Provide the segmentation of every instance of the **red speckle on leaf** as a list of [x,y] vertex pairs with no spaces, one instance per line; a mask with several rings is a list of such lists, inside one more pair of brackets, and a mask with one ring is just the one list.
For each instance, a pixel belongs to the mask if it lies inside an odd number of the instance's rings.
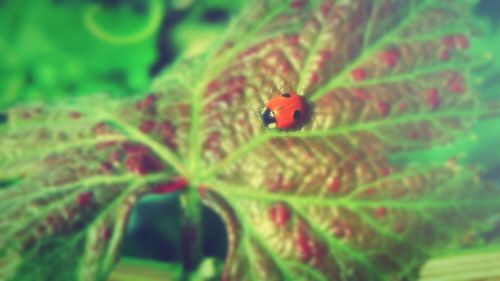
[[290,210],[285,204],[281,203],[276,203],[269,209],[268,214],[269,219],[279,228],[284,227],[287,225],[290,219],[291,213],[290,215]]
[[156,124],[156,122],[152,120],[146,120],[141,123],[139,129],[140,127],[141,132],[145,133],[149,133],[155,128]]
[[374,215],[376,218],[380,218],[384,217],[387,213],[387,209],[384,207],[378,207],[376,210],[375,208]]
[[392,68],[396,66],[399,60],[400,56],[399,51],[396,49],[391,49],[381,53],[379,57],[382,63],[387,67]]
[[310,77],[309,82],[310,85],[313,85],[317,83],[319,79],[319,77],[317,73],[313,73]]
[[[348,26],[348,30],[353,31],[357,30],[362,26],[365,21],[365,17],[363,13],[359,12],[356,12],[350,16]],[[340,14],[336,9],[334,13],[340,20]]]
[[454,47],[455,43],[454,37],[452,36],[443,36],[441,40],[442,44],[446,49],[450,49]]
[[389,169],[387,168],[389,167],[384,167],[386,166],[380,168],[380,175],[384,177],[388,176],[390,173]]
[[301,9],[307,4],[307,0],[294,0],[289,4],[290,8],[295,9]]
[[430,109],[434,109],[438,108],[440,104],[440,100],[437,89],[433,88],[426,90],[427,100],[427,105],[428,105]]
[[334,177],[332,181],[328,187],[328,191],[331,192],[338,192],[341,188],[342,187],[341,182],[339,178],[340,177]]
[[156,95],[152,94],[148,95],[143,101],[145,104],[145,106],[149,106],[153,104],[157,99]]
[[210,133],[209,133],[204,144],[204,148],[209,151],[213,150],[213,152],[219,152],[220,150],[220,141],[221,143],[220,137],[220,133],[214,131]]
[[283,174],[281,173],[271,173],[266,179],[265,183],[267,187],[268,191],[273,192],[277,191],[282,188],[283,188],[284,178]]
[[465,90],[464,89],[463,85],[458,83],[453,83],[455,84],[452,84],[449,88],[451,92],[456,93],[461,93]]
[[355,81],[361,81],[365,79],[366,79],[366,71],[364,69],[358,68],[353,70],[352,70],[350,74],[352,79]]
[[158,129],[160,135],[162,139],[164,144],[173,149],[177,147],[175,140],[176,136],[176,132],[175,128],[170,121],[163,121],[160,125]]
[[446,85],[447,89],[453,93],[459,94],[464,92],[465,91],[464,78],[459,74],[455,73],[447,80]]
[[204,186],[200,186],[198,189],[198,194],[199,194],[201,198],[206,198],[207,190],[208,189]]
[[98,136],[103,136],[112,132],[111,128],[106,124],[103,122],[99,122],[94,126],[92,130],[95,135]]
[[82,113],[74,111],[69,113],[69,117],[72,119],[80,119],[82,115],[80,114]]
[[447,48],[446,50],[441,50],[440,54],[439,56],[441,61],[448,61],[450,58],[450,52]]
[[366,194],[371,195],[375,193],[376,191],[374,188],[370,187],[369,189],[368,187],[365,191]]
[[152,156],[147,154],[130,154],[126,156],[124,167],[129,171],[136,174],[140,175],[144,175],[153,172],[157,172],[162,170],[163,168],[162,164],[158,160]]
[[462,49],[468,49],[469,47],[469,42],[468,38],[464,35],[460,34],[461,35],[456,35],[454,38],[455,43],[457,48]]
[[100,167],[100,171],[103,173],[108,173],[112,171],[113,167],[113,165],[109,162],[105,162],[101,163]]
[[324,17],[327,17],[330,13],[332,9],[333,1],[324,1],[322,5],[321,3],[320,9],[321,13]]
[[216,91],[219,87],[220,86],[218,81],[216,80],[214,80],[210,82],[207,86],[207,92],[210,93]]
[[400,103],[398,106],[398,112],[400,113],[405,111],[407,107],[408,106],[404,103]]
[[297,60],[302,60],[303,54],[299,48],[297,48],[293,50],[292,53],[292,57]]
[[309,243],[309,236],[307,228],[305,224],[301,223],[299,223],[297,229],[295,240],[295,242],[298,252],[299,259],[303,262],[305,262],[309,261],[312,257],[312,251],[311,247]]
[[332,54],[332,52],[327,50],[323,50],[323,52],[322,50],[320,54],[321,60],[322,61],[327,61],[331,58]]
[[155,193],[159,194],[175,192],[176,191],[182,189],[186,187],[188,183],[186,179],[182,178],[179,178],[178,180],[170,182],[162,183],[159,184],[154,187],[153,186],[152,192]]
[[312,240],[314,241],[311,241],[311,250],[312,256],[316,258],[317,259],[323,257],[328,251],[327,247],[321,242],[316,240]]
[[420,138],[420,133],[416,131],[412,131],[409,136],[411,139],[416,140]]
[[230,85],[226,85],[229,87],[227,89],[218,96],[216,100],[219,102],[226,104],[228,106],[230,106],[236,103],[240,100],[241,100],[244,95],[244,91],[242,87],[234,87]]
[[84,207],[90,204],[92,200],[93,196],[94,195],[90,192],[83,192],[78,195],[76,199],[77,204],[81,207]]
[[306,152],[304,156],[305,156],[305,159],[310,160],[311,160],[315,159],[315,155],[311,152]]
[[297,34],[293,34],[288,36],[288,43],[292,46],[297,46],[299,42],[299,36]]
[[108,156],[108,160],[112,163],[118,163],[121,159],[121,153],[118,151],[115,151],[111,152]]
[[137,102],[135,106],[137,110],[143,110],[153,105],[157,98],[154,94],[151,94],[149,95],[143,99]]
[[235,77],[229,81],[231,87],[235,88],[236,89],[241,90],[241,88],[245,86],[246,80],[247,79],[243,76],[239,76]]
[[399,233],[403,232],[404,228],[405,228],[403,224],[398,222],[399,223],[395,223],[393,228],[394,232]]
[[103,241],[107,241],[111,238],[112,232],[108,227],[104,227],[99,231],[98,236],[99,240]]
[[74,217],[75,213],[75,209],[74,211],[71,207],[67,206],[64,210],[64,214],[66,218],[71,220]]
[[364,101],[368,99],[368,95],[365,90],[361,89],[352,89],[352,93],[359,99]]
[[333,221],[331,226],[333,235],[337,238],[339,239],[348,238],[352,235],[352,228],[346,221],[342,220],[337,220],[337,219]]
[[96,145],[96,149],[100,151],[101,150],[103,150],[107,148],[115,146],[118,143],[115,141],[108,141],[106,142],[100,142]]
[[238,59],[242,59],[246,57],[250,57],[256,54],[261,50],[262,46],[263,45],[258,45],[246,49],[246,50],[242,52],[238,55]]
[[377,103],[377,110],[379,111],[380,115],[384,117],[388,115],[389,114],[391,109],[391,105],[390,104],[386,102],[381,101]]
[[280,72],[285,73],[287,73],[291,71],[292,69],[292,67],[290,63],[286,61],[280,61],[278,62],[277,63],[277,68]]
[[127,143],[123,145],[126,152],[125,163],[125,168],[131,172],[141,175],[144,175],[151,172],[157,172],[163,169],[163,165],[155,158],[149,154],[149,150],[146,146],[139,144],[135,144]]
[[148,147],[141,144],[128,143],[124,143],[123,146],[127,154],[145,154],[149,153],[149,151]]
[[204,148],[208,151],[214,154],[214,156],[218,158],[222,158],[224,155],[224,153],[220,146],[221,140],[220,133],[216,131],[212,131],[214,132],[209,133],[207,138],[206,139],[204,144]]

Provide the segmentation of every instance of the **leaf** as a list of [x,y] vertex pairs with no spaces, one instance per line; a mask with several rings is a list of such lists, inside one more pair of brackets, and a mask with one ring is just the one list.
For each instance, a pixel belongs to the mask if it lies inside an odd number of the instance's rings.
[[[452,279],[450,278],[458,279],[460,278],[466,280],[489,279],[493,280],[498,278],[500,275],[498,258],[499,256],[498,249],[493,250],[490,246],[489,248],[479,249],[479,251],[471,253],[464,253],[451,257],[442,257],[438,259],[434,259],[428,262],[423,266],[420,280],[436,280],[438,275],[443,277],[441,278]],[[468,265],[465,268],[464,265]]]
[[[203,196],[205,203],[215,209],[225,219],[231,239],[224,278],[230,280],[385,280],[415,278],[423,261],[439,252],[464,246],[466,237],[488,227],[484,222],[498,210],[497,189],[488,189],[478,180],[476,172],[453,164],[415,165],[391,162],[390,155],[427,149],[450,142],[466,133],[483,110],[470,83],[468,69],[472,63],[466,55],[469,1],[337,1],[318,4],[305,1],[293,1],[278,6],[265,3],[252,9],[234,29],[237,33],[226,42],[219,56],[210,60],[212,69],[222,69],[208,85],[205,95],[204,116],[208,136],[203,143],[204,178],[209,182]],[[286,91],[297,91],[307,97],[313,108],[310,122],[299,131],[281,132],[264,130],[254,114],[271,97]]]
[[[479,243],[482,232],[488,229],[500,207],[499,188],[483,183],[476,170],[453,163],[424,163],[419,165],[396,160],[395,155],[425,150],[450,143],[463,136],[485,110],[473,89],[468,72],[473,63],[467,55],[469,30],[468,13],[473,1],[360,0],[323,2],[268,0],[254,3],[232,24],[221,46],[200,59],[182,62],[154,84],[155,93],[137,101],[124,99],[119,101],[97,98],[51,107],[21,107],[10,110],[0,142],[0,179],[8,179],[0,191],[0,209],[6,212],[0,221],[0,278],[8,280],[32,280],[36,278],[51,280],[101,280],[111,269],[129,209],[138,196],[148,192],[169,191],[187,185],[187,216],[196,216],[197,195],[223,218],[228,230],[229,250],[223,275],[223,280],[379,280],[416,279],[420,264],[437,253]],[[311,109],[309,119],[303,127],[294,131],[267,130],[261,123],[259,113],[270,97],[289,91],[296,91],[307,99]],[[70,206],[76,207],[77,219],[67,216],[64,212]],[[98,236],[103,227],[111,230],[109,240]],[[41,224],[48,230],[39,234],[35,231]],[[66,259],[58,258],[68,252],[72,254]]]
[[[2,149],[0,153],[0,179],[9,179],[0,190],[0,209],[2,213],[0,226],[0,280],[104,280],[117,259],[128,216],[138,198],[146,193],[167,191],[177,179],[173,178],[175,163],[173,151],[180,147],[175,144],[182,137],[176,137],[171,124],[181,121],[177,108],[170,110],[169,104],[153,103],[155,96],[151,95],[135,104],[131,102],[112,102],[96,97],[90,100],[75,101],[75,107],[64,105],[48,107],[37,106],[14,108],[10,110],[0,142]],[[143,134],[137,127],[141,127],[143,131],[157,109],[168,111],[163,116],[170,121],[159,120],[151,130],[150,135]],[[93,110],[93,103],[99,104],[109,111]],[[130,111],[136,107],[142,110],[135,112]],[[161,162],[157,155],[168,162]]]

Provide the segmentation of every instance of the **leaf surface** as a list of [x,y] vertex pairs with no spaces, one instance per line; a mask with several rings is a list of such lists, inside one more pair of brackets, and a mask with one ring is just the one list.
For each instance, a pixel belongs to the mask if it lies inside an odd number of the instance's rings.
[[[294,1],[280,4],[265,2],[241,19],[240,24],[249,30],[230,36],[219,56],[212,60],[214,66],[229,64],[207,87],[204,106],[206,128],[208,136],[203,145],[203,159],[209,168],[204,174],[209,183],[204,201],[219,212],[226,222],[231,240],[224,277],[229,280],[388,280],[416,277],[423,260],[442,251],[463,246],[466,235],[481,231],[483,222],[498,209],[498,201],[491,196],[499,191],[487,189],[480,183],[476,173],[452,163],[416,165],[391,161],[391,156],[398,153],[419,151],[448,143],[463,135],[483,111],[470,84],[468,70],[471,63],[465,52],[468,48],[467,17],[471,1],[382,1],[328,1],[322,2]],[[300,130],[288,132],[265,130],[255,115],[271,97],[293,90],[305,96],[311,104],[311,119]],[[241,51],[239,44],[252,46]]]
[[[119,257],[120,244],[126,225],[128,216],[138,198],[147,193],[164,191],[179,179],[173,178],[174,170],[178,166],[175,153],[181,148],[175,143],[182,138],[176,136],[173,123],[177,125],[184,119],[177,109],[171,111],[169,106],[156,101],[156,97],[152,95],[136,102],[115,102],[97,97],[90,100],[75,101],[76,106],[61,105],[21,107],[11,109],[2,130],[0,167],[2,183],[0,190],[0,208],[2,212],[0,223],[0,280],[104,280]],[[162,116],[170,119],[154,119],[158,110],[170,111]],[[107,110],[94,109],[95,102]]]

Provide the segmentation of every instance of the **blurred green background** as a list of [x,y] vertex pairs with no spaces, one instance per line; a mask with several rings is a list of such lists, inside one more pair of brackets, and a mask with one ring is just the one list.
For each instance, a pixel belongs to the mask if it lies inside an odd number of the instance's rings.
[[[232,17],[236,16],[247,0],[91,0],[26,0],[0,0],[0,111],[18,104],[37,101],[48,102],[66,97],[105,93],[115,96],[141,95],[147,92],[152,79],[168,69],[176,60],[197,55],[209,49],[212,43],[225,29]],[[176,194],[144,198],[136,208],[131,218],[123,249],[124,256],[167,262],[173,265],[180,261],[179,237],[180,209]],[[500,0],[483,0],[478,2],[474,12],[475,36],[472,41],[472,58],[478,62],[478,67],[474,71],[474,84],[484,100],[499,100],[500,92]],[[492,119],[481,121],[470,136],[448,146],[411,156],[401,156],[417,161],[444,161],[451,157],[457,157],[459,161],[484,167],[487,177],[498,182],[500,150],[494,148],[500,139],[500,127],[497,120]],[[210,225],[204,235],[204,253],[214,259],[208,260],[205,271],[220,266],[226,251],[224,229],[221,221],[211,212],[207,212],[206,222]],[[115,280],[136,280],[114,275]]]
[[140,94],[147,91],[151,78],[178,58],[193,56],[208,48],[215,37],[223,31],[230,18],[236,15],[245,1],[241,0],[224,1],[220,0],[194,1],[190,0],[93,0],[29,0],[25,1],[7,0],[0,0],[0,110],[21,102],[28,101],[49,101],[63,97],[105,92],[117,96]]

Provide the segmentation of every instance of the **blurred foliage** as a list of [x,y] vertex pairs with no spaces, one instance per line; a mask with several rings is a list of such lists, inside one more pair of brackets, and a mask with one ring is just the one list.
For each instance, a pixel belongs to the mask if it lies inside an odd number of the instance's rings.
[[159,281],[170,281],[179,280],[182,273],[182,268],[180,264],[166,264],[153,261],[149,261],[127,258],[123,258],[112,273],[108,278],[107,281],[134,281],[138,280]]
[[136,0],[109,0],[95,1],[73,0],[53,0],[29,1],[29,6],[25,1],[5,0],[0,2],[0,110],[20,102],[33,101],[49,101],[66,96],[75,96],[103,92],[118,96],[140,94],[147,91],[151,76],[159,71],[178,57],[194,55],[203,51],[224,27],[231,15],[239,10],[243,1],[225,1],[217,0],[196,2],[188,0],[165,1],[161,0],[140,1]]
[[149,16],[147,12],[133,9],[128,5],[119,5],[113,10],[103,9],[95,3],[84,3],[87,1],[32,1],[28,9],[23,1],[5,1],[2,5],[0,20],[0,48],[2,55],[0,59],[0,82],[2,94],[0,100],[1,107],[6,107],[20,101],[42,100],[47,101],[67,96],[79,95],[100,92],[106,92],[117,95],[123,95],[146,89],[148,80],[147,68],[154,58],[155,32],[162,18],[148,19],[157,21],[156,26],[148,26],[151,30],[139,40],[118,42],[102,40],[92,28],[90,22],[104,30],[110,27],[109,36],[125,38],[132,35],[122,35],[123,30],[127,30],[141,28]]
[[500,37],[500,17],[497,16],[500,14],[500,2],[495,0],[483,0],[476,6],[475,13],[475,20],[478,27],[478,35],[472,43],[473,53],[479,58],[484,58],[488,61],[476,70],[475,76],[477,76],[478,88],[483,98],[488,99],[497,99],[500,95]]

